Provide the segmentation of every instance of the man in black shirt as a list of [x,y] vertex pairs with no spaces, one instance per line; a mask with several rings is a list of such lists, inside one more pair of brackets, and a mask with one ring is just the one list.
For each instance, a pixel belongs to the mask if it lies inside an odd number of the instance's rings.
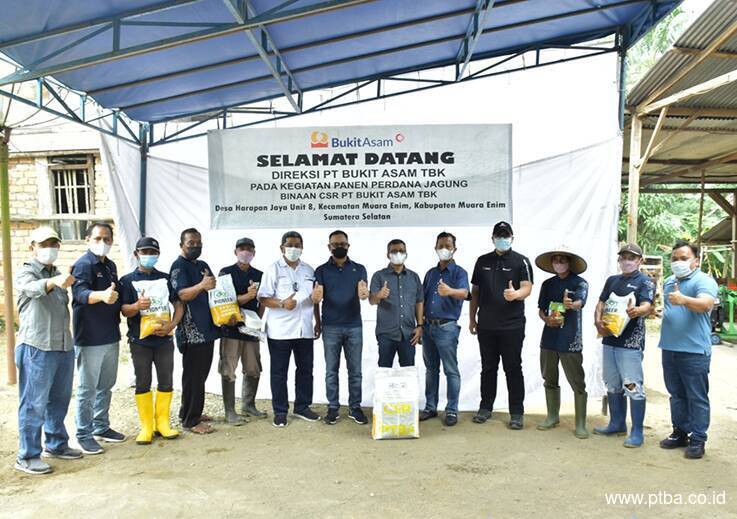
[[[236,370],[240,359],[243,374],[241,411],[245,414],[262,419],[267,414],[255,408],[255,398],[262,369],[260,357],[260,345],[258,337],[241,333],[237,326],[223,326],[221,330],[219,372],[222,378],[223,399],[227,422],[236,424],[241,421],[235,412],[235,394]],[[236,263],[224,268],[219,272],[219,276],[231,275],[240,308],[256,312],[260,318],[263,314],[263,308],[258,303],[257,294],[263,273],[251,265],[255,252],[255,244],[251,238],[241,238],[236,242],[234,253],[237,259]]]
[[521,354],[525,329],[524,299],[531,294],[533,278],[532,268],[528,258],[512,250],[513,233],[510,224],[500,221],[494,226],[492,236],[495,250],[478,258],[472,276],[472,300],[470,306],[470,332],[478,337],[482,362],[481,383],[481,401],[478,412],[472,420],[476,423],[485,423],[490,417],[496,395],[498,363],[501,358],[506,376],[509,396],[510,429],[522,430],[524,409],[523,404],[525,388],[521,363]]

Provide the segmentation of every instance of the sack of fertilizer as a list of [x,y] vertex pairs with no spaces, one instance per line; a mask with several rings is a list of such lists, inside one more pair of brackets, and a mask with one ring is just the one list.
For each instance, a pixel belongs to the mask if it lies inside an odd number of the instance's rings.
[[419,399],[420,395],[417,369],[414,365],[409,367],[387,368],[377,368],[375,376],[375,383],[373,404],[372,437],[377,440],[386,439],[419,438]]
[[604,306],[602,314],[602,320],[606,328],[611,332],[613,336],[618,337],[622,334],[631,320],[627,313],[627,308],[636,304],[636,298],[634,292],[623,296],[619,296],[613,293],[611,293]]
[[216,281],[216,287],[208,291],[209,304],[213,323],[217,326],[222,326],[230,324],[232,317],[237,322],[243,322],[243,318],[237,301],[237,297],[231,275],[219,276]]
[[144,339],[171,322],[171,314],[169,302],[169,290],[167,280],[163,279],[133,281],[132,284],[138,296],[150,299],[150,308],[140,310],[140,328],[139,339]]

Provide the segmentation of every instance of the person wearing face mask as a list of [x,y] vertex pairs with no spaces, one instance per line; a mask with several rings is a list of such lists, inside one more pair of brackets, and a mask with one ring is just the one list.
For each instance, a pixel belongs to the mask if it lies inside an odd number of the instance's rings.
[[[580,439],[588,438],[589,434],[586,428],[586,419],[587,397],[583,365],[582,318],[581,314],[588,295],[588,284],[580,275],[586,270],[587,265],[584,259],[562,246],[537,257],[535,263],[542,270],[555,275],[542,283],[538,301],[539,315],[545,324],[540,343],[540,359],[541,373],[544,380],[547,410],[547,418],[537,426],[537,430],[548,430],[558,426],[560,409],[559,362],[574,393],[575,417],[575,436]],[[551,312],[551,303],[563,306],[563,314]]]
[[314,339],[319,337],[321,332],[319,306],[313,303],[312,296],[315,280],[314,269],[300,259],[303,249],[303,239],[297,231],[287,231],[282,237],[280,249],[283,256],[265,271],[257,294],[260,304],[269,309],[266,313],[266,330],[271,362],[270,373],[273,413],[273,425],[278,428],[286,427],[289,407],[287,382],[290,359],[293,352],[296,366],[293,416],[309,421],[318,421],[321,417],[310,409],[313,395],[313,379]]
[[464,269],[455,263],[453,256],[456,251],[456,238],[452,233],[442,232],[436,237],[435,250],[439,263],[427,272],[423,281],[424,313],[423,346],[423,358],[426,369],[425,407],[418,418],[422,421],[437,417],[437,407],[439,395],[439,373],[441,361],[447,381],[447,402],[445,412],[445,425],[450,426],[456,425],[458,420],[458,405],[461,381],[457,358],[457,350],[460,327],[457,323],[461,313],[463,304],[469,293],[468,275]]
[[[650,278],[639,270],[643,255],[642,249],[637,244],[626,244],[619,250],[618,261],[621,274],[610,276],[606,281],[595,310],[595,325],[603,343],[602,358],[602,371],[607,393],[610,421],[606,427],[595,428],[593,433],[609,436],[626,434],[627,397],[629,399],[632,427],[629,435],[624,442],[625,447],[640,447],[644,441],[643,428],[646,402],[642,364],[646,332],[644,319],[651,311],[655,288],[654,284]],[[604,306],[611,294],[620,296],[635,295],[635,304],[630,306],[627,311],[630,321],[618,338],[613,336],[602,320]]]
[[[74,365],[74,355],[68,306],[69,298],[67,289],[75,280],[70,274],[63,273],[54,265],[61,243],[57,232],[48,227],[40,227],[31,232],[31,250],[34,256],[21,267],[15,279],[20,326],[18,330],[15,362],[19,375],[19,401],[18,416],[19,448],[14,465],[15,469],[33,475],[52,473],[52,467],[43,461],[41,457],[50,458],[73,459],[82,458],[82,452],[71,448],[68,443],[69,438],[64,423],[72,393]],[[45,432],[45,446],[42,447],[42,432]]]
[[666,449],[686,447],[684,457],[691,459],[698,459],[704,456],[710,417],[710,404],[708,394],[709,382],[708,378],[711,356],[711,328],[710,313],[718,294],[718,286],[713,278],[700,270],[699,249],[687,241],[678,240],[673,247],[671,257],[671,267],[673,274],[664,281],[664,310],[659,347],[662,351],[662,361],[665,384],[670,396],[671,419],[673,431],[669,436],[660,442],[660,447]]
[[524,300],[532,293],[533,271],[528,258],[511,249],[514,238],[510,224],[502,221],[495,225],[491,234],[495,250],[478,258],[472,276],[472,296],[469,315],[470,320],[469,327],[471,333],[478,336],[481,358],[481,400],[478,412],[473,419],[474,423],[483,424],[491,418],[496,395],[498,365],[501,358],[506,377],[509,397],[510,429],[519,430],[523,429],[524,401],[525,391],[521,355],[525,333]]
[[313,303],[318,304],[322,302],[321,320],[326,369],[326,394],[328,401],[328,411],[323,421],[329,425],[335,424],[339,418],[340,403],[339,398],[339,372],[341,351],[345,353],[349,386],[349,417],[358,424],[364,425],[369,422],[361,408],[362,394],[362,340],[363,334],[360,302],[368,298],[367,273],[365,267],[347,256],[350,245],[347,234],[343,231],[335,230],[329,236],[328,250],[332,254],[327,262],[317,267],[315,274],[316,284],[312,294]]
[[180,255],[172,264],[170,270],[170,282],[178,298],[184,304],[184,314],[181,322],[176,331],[176,341],[178,350],[182,353],[182,393],[179,417],[183,427],[196,434],[208,434],[216,431],[210,424],[212,418],[203,414],[205,399],[205,384],[212,364],[214,348],[214,341],[220,337],[220,329],[213,323],[209,306],[208,290],[215,289],[216,281],[208,264],[200,259],[202,248],[202,237],[197,229],[189,228],[180,233]]
[[[170,427],[170,408],[173,392],[174,344],[171,335],[183,316],[184,308],[169,282],[169,276],[155,268],[159,258],[160,250],[158,241],[151,237],[143,237],[137,241],[134,255],[138,265],[136,269],[120,279],[121,312],[127,319],[128,330],[127,334],[135,376],[135,397],[141,425],[141,429],[136,439],[137,444],[150,444],[155,431],[167,439],[175,439],[180,433]],[[133,284],[137,281],[152,281],[160,279],[166,280],[169,291],[169,301],[174,307],[174,312],[170,322],[158,329],[153,334],[141,339],[140,335],[141,311],[149,308],[152,301],[143,290],[140,294]],[[152,364],[156,368],[157,388],[155,401],[151,390],[152,380]]]
[[[241,333],[237,326],[225,326],[221,327],[222,337],[220,341],[220,358],[218,369],[222,379],[223,399],[227,423],[237,424],[242,421],[235,411],[235,394],[236,370],[240,359],[243,377],[241,388],[241,410],[243,414],[258,418],[266,418],[266,414],[255,407],[255,399],[262,369],[261,364],[259,338]],[[262,272],[251,265],[255,254],[255,244],[251,238],[242,238],[236,241],[234,252],[237,262],[220,270],[219,276],[231,275],[240,308],[256,312],[260,318],[263,314],[263,307],[258,304],[257,293],[262,277]]]
[[78,374],[76,426],[77,441],[85,454],[101,454],[103,450],[98,441],[116,443],[125,441],[126,437],[110,427],[109,412],[113,388],[117,379],[120,333],[119,327],[120,319],[119,280],[115,263],[107,257],[113,242],[113,229],[109,223],[94,223],[87,230],[87,252],[74,263],[72,274],[76,280],[72,288],[73,298],[72,304],[76,362]]
[[378,367],[392,367],[395,355],[398,356],[400,366],[415,366],[415,346],[421,342],[423,329],[424,299],[422,284],[418,275],[404,266],[407,255],[406,245],[401,239],[392,239],[387,246],[387,258],[391,261],[387,267],[374,273],[371,279],[369,301],[371,305],[378,305],[376,317],[376,334],[379,351]]

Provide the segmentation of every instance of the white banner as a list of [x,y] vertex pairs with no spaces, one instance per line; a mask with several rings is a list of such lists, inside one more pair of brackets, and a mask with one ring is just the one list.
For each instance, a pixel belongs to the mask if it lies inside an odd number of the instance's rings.
[[208,133],[211,228],[243,228],[244,224],[265,228],[343,226],[434,226],[441,220],[445,225],[488,226],[490,221],[511,220],[511,170],[511,125],[405,125],[385,126],[216,130]]

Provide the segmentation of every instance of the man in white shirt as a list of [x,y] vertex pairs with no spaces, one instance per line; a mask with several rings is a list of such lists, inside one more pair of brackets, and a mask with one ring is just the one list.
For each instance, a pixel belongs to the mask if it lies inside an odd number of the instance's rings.
[[300,260],[303,244],[302,236],[297,231],[289,231],[282,236],[281,245],[282,258],[265,270],[258,292],[259,302],[268,309],[266,313],[266,330],[270,355],[270,371],[272,403],[274,413],[273,426],[286,427],[289,408],[287,382],[288,371],[291,354],[294,353],[296,367],[295,378],[295,396],[293,415],[308,421],[318,421],[321,417],[311,410],[313,391],[313,342],[320,334],[319,306],[312,303],[312,293],[315,280],[314,269]]

